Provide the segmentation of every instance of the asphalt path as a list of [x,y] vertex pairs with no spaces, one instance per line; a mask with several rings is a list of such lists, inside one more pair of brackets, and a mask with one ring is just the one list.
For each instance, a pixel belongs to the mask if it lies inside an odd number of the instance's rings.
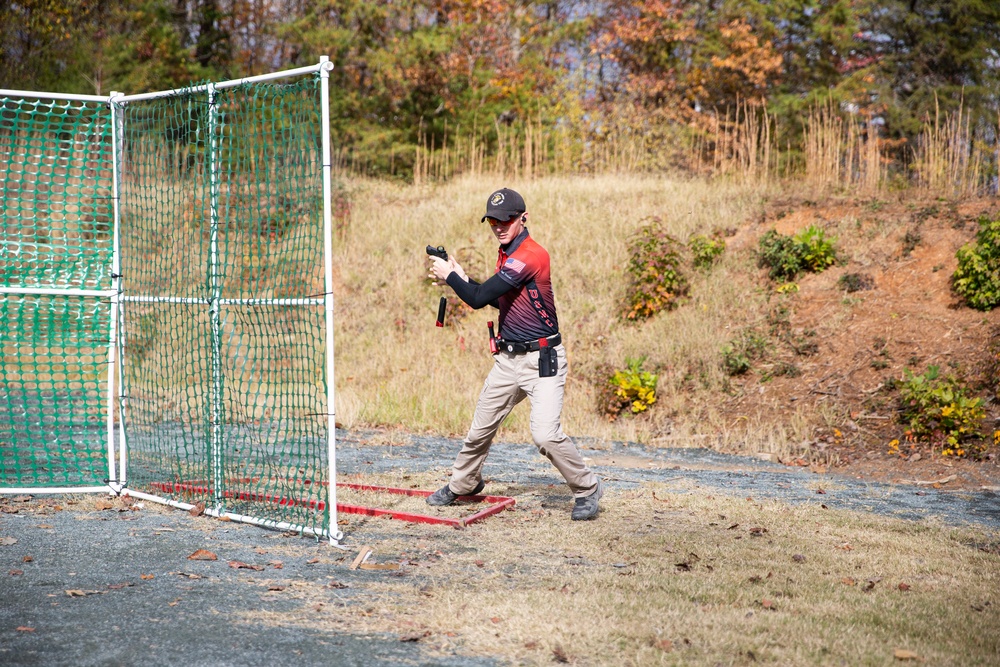
[[[305,538],[174,511],[133,511],[123,507],[102,510],[72,498],[36,497],[29,500],[6,497],[0,503],[0,665],[50,666],[123,665],[268,665],[272,667],[407,665],[435,667],[490,667],[495,661],[429,651],[419,642],[401,641],[400,635],[360,635],[267,623],[266,614],[301,608],[304,586],[321,593],[322,613],[331,614],[365,603],[365,583],[383,574],[345,568],[344,559],[353,555]],[[611,489],[629,489],[650,481],[668,484],[678,493],[709,493],[816,504],[918,521],[1000,528],[1000,495],[991,491],[960,491],[874,483],[698,449],[652,449],[625,444],[590,449],[584,440],[580,448]],[[366,445],[367,433],[338,433],[338,469],[341,474],[411,471],[447,471],[460,441],[408,435],[391,447]],[[529,485],[561,485],[558,474],[530,443],[496,444],[484,472],[487,479]],[[199,548],[217,554],[218,561],[187,560]],[[260,570],[231,566],[242,562]]]

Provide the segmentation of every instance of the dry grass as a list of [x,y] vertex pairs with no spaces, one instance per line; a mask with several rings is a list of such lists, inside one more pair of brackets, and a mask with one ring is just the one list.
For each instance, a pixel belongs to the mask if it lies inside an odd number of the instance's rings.
[[[337,344],[337,418],[344,426],[385,425],[455,434],[464,433],[482,380],[492,363],[486,347],[486,321],[497,317],[493,308],[474,313],[457,303],[450,309],[445,330],[434,327],[438,297],[451,291],[428,284],[424,245],[442,244],[463,262],[473,277],[483,280],[491,274],[497,246],[488,229],[478,223],[486,195],[502,183],[519,189],[528,200],[531,234],[551,252],[559,314],[571,368],[564,413],[569,431],[614,439],[645,440],[668,435],[682,410],[700,423],[712,410],[691,400],[691,383],[716,390],[723,378],[718,366],[718,351],[734,327],[760,316],[763,299],[749,298],[738,276],[749,260],[735,248],[712,272],[692,274],[694,298],[685,308],[639,325],[625,325],[618,317],[624,293],[627,239],[646,217],[659,216],[669,231],[680,239],[741,224],[756,207],[756,193],[740,187],[656,177],[611,176],[544,178],[522,183],[472,176],[436,186],[410,186],[370,181],[349,182],[355,201],[350,229],[335,245]],[[593,379],[601,366],[623,367],[627,357],[644,357],[661,372],[661,402],[653,418],[606,423],[596,409]],[[527,438],[527,410],[516,410],[507,426],[510,437]],[[681,430],[699,430],[680,414]]]
[[[683,307],[640,324],[624,324],[619,318],[624,295],[627,240],[647,216],[659,216],[670,233],[683,241],[693,234],[743,226],[760,211],[761,190],[750,187],[648,176],[598,176],[590,177],[549,177],[523,182],[486,177],[466,177],[441,185],[412,186],[371,181],[348,181],[355,202],[350,229],[335,243],[337,420],[348,428],[374,425],[451,434],[465,434],[478,392],[492,361],[486,349],[486,321],[497,317],[491,308],[474,313],[456,302],[449,311],[445,329],[434,327],[438,297],[451,291],[428,284],[424,246],[442,244],[463,262],[473,277],[482,280],[490,276],[497,246],[488,229],[478,223],[486,195],[501,184],[519,189],[528,201],[531,232],[551,253],[559,315],[571,368],[564,412],[566,432],[593,437],[677,445],[721,443],[729,448],[779,451],[788,441],[801,442],[798,425],[805,421],[793,412],[788,419],[790,433],[754,432],[742,423],[727,422],[718,414],[717,395],[728,381],[720,365],[720,349],[738,329],[766,318],[768,296],[754,287],[756,272],[747,239],[734,238],[721,263],[708,272],[691,271],[692,297]],[[597,389],[606,367],[623,368],[627,358],[648,357],[646,367],[660,372],[659,403],[649,416],[608,422],[597,410]],[[529,439],[526,406],[516,409],[505,426],[504,438]]]
[[[1000,562],[996,534],[828,510],[817,505],[791,506],[771,501],[704,495],[681,481],[607,493],[600,520],[580,525],[568,520],[569,496],[560,490],[492,484],[489,491],[518,497],[516,509],[462,531],[376,519],[352,520],[351,538],[375,547],[375,562],[401,562],[401,571],[366,574],[364,597],[342,597],[336,589],[295,587],[302,607],[288,613],[250,614],[252,620],[366,634],[384,632],[417,639],[433,650],[530,665],[560,662],[583,665],[889,664],[897,649],[911,651],[928,665],[994,665],[1000,650],[1000,638],[988,629],[1000,625]],[[346,554],[331,575],[343,582],[354,553]],[[427,475],[416,481],[429,487],[436,483]]]

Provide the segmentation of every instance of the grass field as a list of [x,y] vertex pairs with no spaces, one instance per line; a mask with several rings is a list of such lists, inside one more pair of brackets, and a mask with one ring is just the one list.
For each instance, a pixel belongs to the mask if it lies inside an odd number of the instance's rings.
[[[620,317],[625,298],[628,239],[647,217],[658,216],[672,235],[685,242],[692,235],[737,227],[761,208],[762,191],[723,183],[649,176],[546,177],[521,184],[485,177],[467,177],[439,185],[414,186],[370,181],[347,181],[354,205],[350,225],[335,242],[335,270],[337,274],[337,415],[344,426],[380,425],[455,434],[464,433],[482,381],[491,365],[486,339],[486,320],[497,320],[492,307],[476,312],[453,300],[444,330],[434,327],[437,301],[451,289],[429,285],[425,246],[442,244],[463,264],[471,277],[483,280],[492,274],[497,248],[489,229],[479,223],[488,193],[502,185],[514,187],[526,197],[531,234],[550,251],[560,321],[571,369],[564,413],[565,428],[571,433],[610,439],[672,443],[708,440],[725,444],[729,428],[716,414],[711,396],[726,384],[719,350],[740,326],[763,318],[767,295],[753,285],[754,257],[743,249],[732,246],[712,271],[691,272],[691,298],[684,306],[640,324],[626,324]],[[645,367],[660,374],[658,403],[649,415],[608,422],[597,409],[596,389],[610,370],[624,368],[627,359],[646,357]],[[798,415],[790,413],[783,431],[753,433],[753,426],[741,428],[741,438],[750,433],[754,450],[797,438]],[[516,410],[505,426],[509,438],[528,439],[526,410]]]
[[[766,500],[706,494],[683,479],[608,493],[600,520],[583,525],[569,521],[564,491],[496,483],[489,492],[519,497],[516,508],[463,531],[377,519],[352,519],[347,531],[376,549],[372,562],[400,563],[400,571],[366,578],[364,604],[331,609],[327,590],[301,590],[302,609],[284,615],[248,612],[247,620],[343,631],[395,633],[441,652],[496,657],[513,664],[644,665],[885,665],[902,659],[932,665],[995,665],[1000,654],[1000,641],[994,629],[1000,626],[1000,556],[996,534],[976,528],[953,528],[931,522],[912,522],[828,509],[819,503],[794,506]],[[427,475],[399,473],[375,480],[378,484],[434,486]],[[352,551],[341,560],[344,567],[355,557]],[[351,579],[334,571],[338,582]]]

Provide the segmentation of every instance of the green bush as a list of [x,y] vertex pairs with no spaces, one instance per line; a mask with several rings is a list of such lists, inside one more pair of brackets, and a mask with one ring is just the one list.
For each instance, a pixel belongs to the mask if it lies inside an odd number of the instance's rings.
[[721,349],[722,355],[723,367],[726,373],[731,376],[743,375],[749,371],[755,361],[763,357],[766,351],[768,343],[766,338],[756,330],[748,329],[741,332]]
[[646,319],[661,311],[674,308],[688,292],[688,282],[681,269],[683,244],[663,230],[658,218],[652,218],[650,222],[639,229],[629,244],[629,262],[627,268],[630,281],[623,318],[629,320]]
[[657,374],[646,371],[641,368],[647,358],[643,357],[639,359],[626,359],[626,368],[615,372],[608,378],[602,400],[602,412],[612,421],[624,412],[631,414],[638,414],[646,411],[657,401],[656,392],[658,378]]
[[819,273],[833,265],[837,258],[833,239],[828,239],[822,229],[812,225],[793,236],[783,235],[774,230],[768,231],[760,240],[758,246],[758,267],[769,269],[768,276],[773,280],[784,282],[793,282],[800,272],[805,271]]
[[985,417],[984,402],[981,398],[968,395],[968,389],[953,377],[940,378],[939,367],[931,365],[924,374],[915,375],[908,369],[904,369],[904,378],[899,387],[901,400],[901,417],[908,426],[907,439],[930,442],[934,447],[939,447],[943,456],[961,456],[982,454],[986,445],[981,442],[980,427]]
[[1000,219],[992,220],[984,216],[979,219],[980,228],[975,241],[960,248],[956,254],[958,265],[951,278],[953,290],[971,307],[979,310],[988,311],[1000,304]]
[[688,242],[688,248],[692,255],[692,263],[697,268],[708,268],[722,255],[725,250],[725,240],[717,237],[713,238],[703,235],[693,235]]

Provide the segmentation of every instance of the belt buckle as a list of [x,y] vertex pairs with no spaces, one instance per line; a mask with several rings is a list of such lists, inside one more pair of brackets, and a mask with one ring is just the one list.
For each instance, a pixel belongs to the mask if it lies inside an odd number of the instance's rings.
[[513,344],[509,344],[506,346],[507,348],[508,353],[513,353],[514,351],[514,346]]

